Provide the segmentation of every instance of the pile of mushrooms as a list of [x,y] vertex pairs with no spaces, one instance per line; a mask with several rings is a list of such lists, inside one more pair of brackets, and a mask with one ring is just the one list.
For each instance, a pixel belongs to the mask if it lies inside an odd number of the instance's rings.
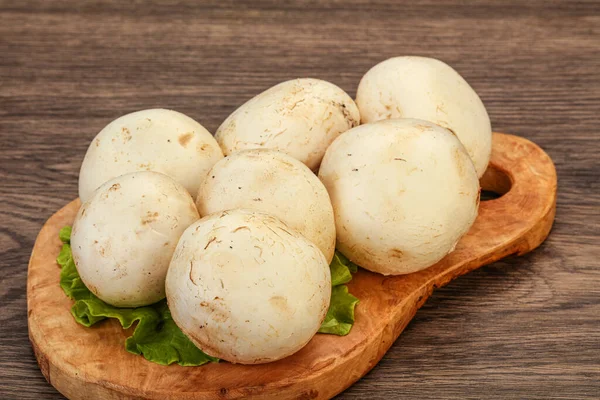
[[328,310],[331,292],[330,264],[336,248],[364,269],[387,275],[407,274],[430,267],[451,252],[476,219],[479,202],[479,179],[487,167],[491,150],[490,118],[477,94],[457,72],[439,60],[417,57],[395,57],[374,66],[360,81],[355,102],[346,92],[331,83],[315,79],[298,79],[280,83],[244,103],[221,124],[214,137],[200,124],[182,113],[160,109],[138,111],[116,119],[101,130],[89,146],[80,170],[79,192],[82,203],[73,226],[71,242],[74,261],[83,282],[100,299],[119,308],[149,305],[166,297],[175,323],[205,353],[235,363],[253,364],[274,361],[298,352],[315,335]]

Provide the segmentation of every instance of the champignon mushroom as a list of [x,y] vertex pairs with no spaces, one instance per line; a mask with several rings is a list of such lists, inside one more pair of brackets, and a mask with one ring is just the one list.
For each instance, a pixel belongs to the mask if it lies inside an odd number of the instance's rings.
[[137,307],[151,304],[165,298],[165,278],[170,260],[180,236],[186,228],[200,218],[193,200],[182,185],[165,175],[156,172],[141,171],[122,175],[103,184],[81,207],[75,218],[71,238],[72,253],[78,272],[86,286],[103,301],[116,307]]
[[479,201],[479,183],[475,169],[465,149],[458,139],[446,129],[426,121],[411,119],[392,119],[359,126],[338,137],[326,152],[318,175],[330,194],[335,214],[338,249],[355,263],[369,270],[385,274],[406,274],[426,268],[440,260],[453,249],[458,241],[468,230],[476,218]]
[[197,346],[208,354],[234,363],[255,364],[278,360],[294,353],[306,345],[318,330],[326,314],[330,302],[331,284],[329,266],[320,250],[306,238],[273,216],[259,212],[237,209],[210,215],[191,225],[182,235],[170,265],[166,281],[167,299],[174,321]]
[[284,152],[306,164],[312,171],[317,169],[327,148],[339,134],[359,124],[360,118],[356,105],[349,95],[332,83],[316,79],[305,78],[283,82],[261,93],[241,106],[228,117],[217,130],[215,137],[226,156],[243,149],[260,148],[269,148]]
[[283,153],[267,149],[251,149],[234,153],[215,164],[206,177],[196,198],[196,204],[201,215],[206,215],[234,208],[244,208],[266,212],[280,219],[291,227],[297,230],[316,245],[324,254],[328,262],[332,260],[335,249],[336,238],[333,211],[327,190],[311,170],[299,161]]
[[490,119],[482,102],[470,85],[452,68],[441,61],[431,58],[407,56],[388,59],[371,68],[361,79],[356,96],[356,100],[363,124],[383,119],[394,118],[415,118],[429,121],[446,128],[456,134],[465,147],[473,162],[479,177],[485,172],[490,158],[492,140]]
[[89,146],[81,167],[79,179],[79,195],[82,202],[87,201],[92,195],[93,191],[105,182],[120,175],[130,172],[146,170],[164,173],[181,183],[194,197],[198,191],[199,179],[218,161],[223,158],[221,149],[211,134],[201,125],[190,117],[176,111],[161,109],[150,109],[127,114],[113,121],[101,130]]

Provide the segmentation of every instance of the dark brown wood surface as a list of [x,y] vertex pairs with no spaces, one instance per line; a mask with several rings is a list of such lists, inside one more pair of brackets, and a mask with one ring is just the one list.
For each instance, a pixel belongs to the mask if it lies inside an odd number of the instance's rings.
[[62,399],[41,375],[28,340],[25,291],[27,262],[37,232],[52,213],[77,196],[77,173],[88,143],[105,124],[123,113],[150,107],[173,108],[194,117],[212,131],[238,105],[269,86],[293,77],[308,76],[330,80],[354,95],[360,76],[374,64],[392,55],[417,54],[439,58],[454,66],[476,89],[486,105],[495,130],[519,134],[541,145],[554,158],[559,178],[558,207],[554,229],[545,244],[531,254],[484,267],[435,292],[377,367],[339,398],[561,398],[600,398],[600,63],[600,3],[596,1],[441,1],[407,2],[362,0],[327,2],[229,2],[163,1],[151,3],[132,1],[0,1],[0,399]]

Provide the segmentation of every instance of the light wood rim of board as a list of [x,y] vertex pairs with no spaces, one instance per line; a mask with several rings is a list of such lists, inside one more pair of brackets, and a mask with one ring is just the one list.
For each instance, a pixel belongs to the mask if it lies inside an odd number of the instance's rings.
[[387,277],[360,270],[349,285],[350,291],[361,300],[356,312],[356,324],[348,336],[317,335],[305,348],[292,356],[274,363],[252,366],[233,365],[225,362],[198,367],[160,366],[126,352],[122,344],[128,334],[114,321],[102,322],[92,328],[85,328],[74,321],[69,311],[72,302],[62,292],[59,286],[59,268],[54,261],[61,247],[57,235],[62,226],[71,224],[80,203],[76,199],[61,209],[48,220],[37,237],[29,264],[27,291],[29,336],[42,372],[48,381],[69,399],[151,399],[170,400],[253,398],[301,399],[328,398],[342,391],[369,371],[383,356],[433,290],[461,275],[509,255],[526,253],[540,245],[550,232],[555,215],[557,179],[554,165],[546,153],[530,141],[516,136],[494,133],[492,158],[488,170],[481,181],[483,188],[506,194],[499,198],[481,203],[479,215],[472,229],[459,243],[456,250],[439,263],[423,271],[404,276]]

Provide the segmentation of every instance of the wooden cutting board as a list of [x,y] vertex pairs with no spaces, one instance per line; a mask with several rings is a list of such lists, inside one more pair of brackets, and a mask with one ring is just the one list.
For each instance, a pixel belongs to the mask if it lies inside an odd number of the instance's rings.
[[314,399],[329,398],[344,390],[375,366],[433,291],[461,275],[509,255],[521,255],[537,247],[549,234],[555,215],[557,178],[554,166],[548,155],[536,145],[525,139],[510,135],[494,133],[491,164],[481,181],[483,189],[503,194],[500,198],[481,202],[479,216],[470,231],[459,243],[455,251],[435,265],[423,271],[404,276],[388,277],[360,270],[349,285],[350,292],[361,300],[356,310],[356,322],[350,334],[344,337],[318,334],[299,352],[278,362],[252,366],[235,365],[224,362],[197,367],[161,366],[125,351],[123,344],[127,335],[116,321],[105,321],[89,329],[76,323],[70,313],[71,302],[59,287],[59,268],[55,261],[61,246],[57,235],[61,227],[72,224],[80,203],[77,199],[58,211],[46,222],[38,236],[29,263],[27,292],[29,336],[40,367],[48,382],[70,399],[226,399],[239,398]]

